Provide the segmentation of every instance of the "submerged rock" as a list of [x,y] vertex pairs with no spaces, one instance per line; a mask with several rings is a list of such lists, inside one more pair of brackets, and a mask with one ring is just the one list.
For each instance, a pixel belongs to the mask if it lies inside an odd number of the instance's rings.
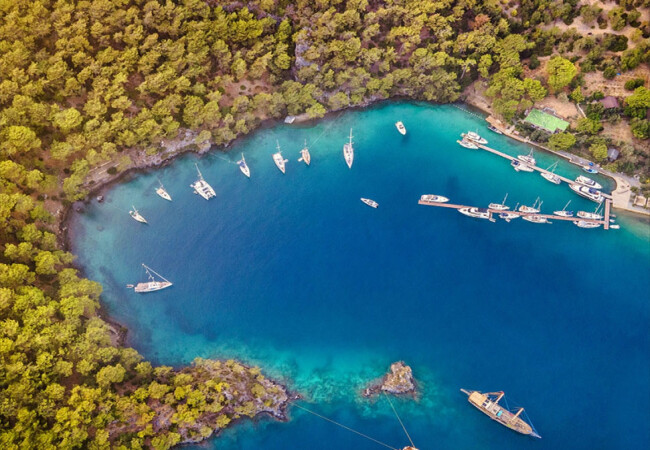
[[370,397],[383,391],[384,392],[396,395],[415,394],[416,390],[416,383],[412,373],[411,367],[400,361],[390,365],[390,372],[385,375],[378,381],[371,383],[372,384],[363,391],[363,397]]

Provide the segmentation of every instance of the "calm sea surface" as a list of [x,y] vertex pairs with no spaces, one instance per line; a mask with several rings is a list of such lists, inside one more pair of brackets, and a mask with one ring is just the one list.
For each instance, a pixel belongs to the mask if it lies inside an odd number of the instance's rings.
[[[566,185],[554,186],[535,173],[516,173],[505,160],[484,151],[464,149],[455,143],[462,131],[475,130],[488,139],[492,147],[514,155],[529,152],[527,147],[487,131],[483,119],[456,108],[413,103],[385,103],[367,110],[346,112],[310,125],[277,125],[236,142],[227,154],[216,151],[204,157],[186,156],[163,168],[110,189],[103,204],[94,202],[72,220],[73,248],[88,276],[104,284],[103,301],[111,316],[129,328],[128,342],[156,364],[186,365],[196,357],[235,358],[257,365],[306,396],[305,406],[396,448],[409,443],[385,398],[368,401],[358,395],[366,382],[383,374],[392,361],[403,360],[413,368],[421,393],[417,401],[400,399],[393,403],[419,449],[637,449],[650,447],[650,280],[650,237],[648,224],[619,213],[620,230],[585,230],[564,222],[542,225],[519,221],[493,223],[466,217],[453,210],[417,205],[420,194],[442,194],[459,204],[482,206],[508,198],[507,204],[532,204],[539,195],[547,212],[563,208],[593,210],[595,204],[573,194]],[[265,419],[246,423],[201,446],[222,449],[379,449],[383,447],[293,407],[289,424]],[[469,405],[460,388],[488,391],[504,390],[509,398],[525,408],[543,440],[521,436],[497,424]],[[142,296],[124,288],[126,284],[145,280],[140,266],[143,262],[175,283],[170,289]],[[209,202],[192,193],[190,185],[196,178],[195,162],[218,195]],[[341,153],[351,127],[354,133],[355,161],[350,171]],[[288,161],[285,176],[272,161],[277,139]],[[311,168],[296,161],[305,138],[312,154]],[[571,177],[581,174],[580,169],[561,160],[556,173]],[[246,179],[234,163],[244,151],[252,177]],[[168,203],[154,194],[160,178],[174,200]],[[134,204],[150,225],[138,224],[127,215]],[[539,166],[545,167],[555,162],[554,156],[536,151]],[[409,133],[401,137],[393,123],[403,120]],[[376,211],[360,202],[362,196],[379,202]],[[594,177],[611,189],[608,178]]]

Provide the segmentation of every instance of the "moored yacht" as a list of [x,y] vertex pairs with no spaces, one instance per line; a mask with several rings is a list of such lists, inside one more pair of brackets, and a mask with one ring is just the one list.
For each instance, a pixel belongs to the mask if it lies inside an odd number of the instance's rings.
[[429,194],[425,195],[422,195],[420,200],[423,201],[438,203],[445,203],[449,201],[450,200],[446,197],[438,195]]
[[511,166],[517,171],[529,172],[533,172],[534,170],[533,168],[526,164],[514,158],[511,162]]
[[461,139],[463,140],[457,140],[456,142],[460,145],[466,148],[472,149],[476,149],[480,148],[474,143],[466,139]]
[[280,149],[279,142],[276,141],[277,147],[276,147],[278,151],[272,155],[274,161],[278,169],[284,174],[285,172],[285,163],[289,160],[285,160],[282,155]]
[[499,392],[491,392],[483,393],[476,391],[461,389],[464,394],[468,395],[468,402],[495,421],[519,433],[537,438],[541,438],[532,425],[523,419],[522,413],[524,412],[524,407],[520,408],[515,412],[501,406],[499,402],[505,395],[503,391]]
[[558,216],[565,217],[573,217],[574,214],[573,211],[567,211],[566,209],[570,203],[572,201],[570,200],[569,200],[562,210],[560,210],[554,211],[554,214]]
[[594,165],[585,165],[583,166],[582,167],[583,171],[588,172],[586,173],[594,174],[598,173],[598,169],[597,171],[593,166]]
[[487,208],[467,207],[462,208],[458,209],[459,212],[467,216],[482,219],[490,219],[490,213]]
[[367,205],[371,207],[376,208],[378,207],[378,203],[376,201],[369,199],[365,198],[361,198],[360,200]]
[[[144,264],[142,265],[148,277],[148,282],[141,282],[134,285],[127,285],[128,288],[133,288],[136,293],[145,293],[157,291],[168,287],[172,286],[172,283],[150,268]],[[156,280],[152,273],[160,277],[161,281]]]
[[522,219],[528,221],[532,223],[551,223],[546,217],[539,215],[524,215],[523,214]]
[[533,155],[533,150],[531,149],[528,155],[518,155],[517,158],[521,161],[529,165],[534,166],[536,165],[536,161]]
[[470,131],[465,134],[462,134],[463,137],[481,145],[487,145],[488,141],[484,138],[480,136],[477,132]]
[[156,190],[157,195],[158,195],[162,198],[169,201],[172,201],[172,199],[168,192],[165,189],[161,181],[159,180],[160,185]]
[[575,184],[570,184],[570,188],[579,195],[580,195],[593,201],[600,203],[604,200],[604,198],[601,192],[593,188],[588,187],[583,185]]
[[603,215],[599,214],[598,209],[600,208],[598,208],[592,213],[593,212],[580,211],[577,213],[577,217],[579,217],[583,219],[596,220],[601,220],[603,219]]
[[596,228],[600,227],[600,223],[581,220],[579,221],[574,221],[575,225],[581,228],[585,228],[589,229]]
[[194,190],[195,194],[196,193],[208,201],[211,198],[216,196],[214,189],[205,181],[199,169],[197,164],[195,163],[196,168],[198,173],[199,179],[190,185]]
[[596,189],[602,189],[602,185],[601,185],[592,179],[585,176],[579,175],[575,180],[576,183],[589,187]]
[[398,121],[395,125],[400,134],[405,135],[406,135],[406,129],[403,123],[404,122]]
[[302,157],[298,159],[299,162],[303,162],[307,165],[309,166],[310,164],[311,159],[307,144],[305,139],[304,149],[300,150],[301,156]]
[[532,207],[531,207],[524,205],[520,206],[519,209],[520,212],[531,213],[539,213],[540,211],[541,206],[543,202],[542,201],[541,202],[539,196],[535,201]]
[[250,170],[246,163],[243,152],[242,155],[242,159],[238,161],[237,160],[237,165],[238,165],[241,171],[246,177],[250,178]]
[[352,139],[353,138],[352,133],[352,127],[350,130],[349,142],[343,145],[343,153],[345,161],[349,168],[352,166],[354,158],[354,151]]
[[501,204],[494,203],[490,203],[489,205],[489,209],[503,211],[510,209],[510,207],[504,204],[508,196],[507,192]]
[[136,206],[132,206],[133,210],[129,211],[130,216],[135,220],[139,222],[147,224],[148,223],[146,219],[139,213],[135,207]]
[[[510,222],[510,220],[515,219],[521,217],[521,215],[516,213],[516,212],[510,212],[504,211],[506,212],[499,213],[499,217],[507,222]],[[515,207],[515,211],[516,211],[517,207]]]
[[491,131],[498,134],[502,135],[504,133],[501,131],[497,128],[492,125],[490,125],[486,128]]
[[555,184],[560,184],[561,180],[559,176],[554,173],[555,170],[557,166],[558,162],[557,161],[545,169],[548,172],[541,172],[540,175],[548,181]]

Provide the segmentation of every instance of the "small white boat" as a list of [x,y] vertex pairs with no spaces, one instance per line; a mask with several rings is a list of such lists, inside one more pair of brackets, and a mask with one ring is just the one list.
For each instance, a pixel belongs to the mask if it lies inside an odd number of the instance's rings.
[[581,220],[579,221],[574,221],[575,225],[581,228],[588,228],[588,229],[601,227],[599,223]]
[[395,125],[400,134],[405,135],[406,135],[406,129],[403,123],[404,122],[398,121]]
[[420,200],[423,201],[437,203],[445,203],[449,201],[450,200],[446,197],[438,195],[429,194],[425,195],[422,195]]
[[378,207],[378,203],[376,201],[369,199],[365,198],[361,198],[360,200],[367,205],[371,207],[376,208]]
[[352,138],[353,138],[352,133],[352,129],[350,129],[349,143],[344,144],[343,149],[343,153],[345,161],[349,168],[352,166],[354,158],[354,152]]
[[457,210],[464,215],[475,218],[484,219],[490,219],[490,214],[487,208],[468,207],[464,207]]
[[528,155],[518,155],[517,158],[521,161],[529,165],[534,166],[536,165],[536,161],[533,155],[533,150],[531,149]]
[[593,188],[577,184],[570,184],[570,188],[579,195],[580,195],[593,201],[600,203],[604,200],[604,198],[601,192]]
[[[144,264],[142,266],[145,270],[147,274],[148,278],[148,282],[141,282],[134,285],[127,285],[128,288],[133,288],[136,293],[145,293],[157,291],[168,287],[172,286],[172,283],[150,268]],[[160,277],[161,281],[156,280],[152,273]]]
[[147,224],[148,223],[146,219],[139,213],[135,207],[136,206],[132,206],[133,210],[129,211],[130,216],[135,220],[139,222]]
[[596,189],[602,189],[602,185],[601,185],[592,179],[585,176],[579,175],[575,180],[576,183],[589,187]]
[[551,223],[547,218],[539,215],[525,215],[521,217],[523,218],[522,219],[532,223]]
[[510,207],[505,205],[505,202],[508,196],[508,194],[506,194],[501,204],[494,203],[490,203],[489,205],[489,209],[501,211],[509,210],[511,208]]
[[237,160],[237,165],[238,165],[242,173],[249,178],[250,178],[250,170],[246,163],[243,152],[242,155],[242,159],[238,161]]
[[517,171],[529,172],[533,172],[535,170],[534,169],[526,164],[525,164],[518,160],[515,159],[511,161],[511,166]]
[[614,225],[610,225],[609,228],[612,229],[620,229],[620,225],[618,224],[612,224]]
[[570,203],[571,201],[570,199],[562,210],[554,211],[554,214],[558,216],[565,217],[573,217],[574,214],[573,211],[567,211],[566,209]]
[[211,198],[216,196],[214,189],[204,180],[200,171],[197,164],[195,163],[196,168],[198,173],[199,179],[190,185],[194,190],[194,192],[202,197],[207,200]]
[[583,165],[585,166],[582,166],[583,171],[588,172],[586,173],[594,174],[598,173],[598,170],[594,169],[593,166],[587,165]]
[[520,206],[519,209],[520,212],[531,213],[539,213],[543,202],[541,202],[539,196],[535,201],[532,207],[531,207],[524,205]]
[[497,128],[491,125],[490,125],[486,128],[491,131],[498,134],[502,135],[504,133]]
[[457,140],[456,142],[460,145],[466,148],[473,149],[477,149],[479,148],[478,145],[477,145],[470,141],[465,139],[461,139],[463,140]]
[[282,155],[280,149],[279,142],[276,141],[277,145],[277,149],[278,151],[272,155],[274,161],[278,169],[284,174],[285,172],[285,163],[289,160],[285,160]]
[[488,141],[484,138],[480,136],[477,132],[470,131],[463,135],[462,134],[463,137],[481,145],[487,145]]
[[298,159],[299,162],[303,162],[307,165],[309,166],[310,164],[311,159],[307,144],[305,139],[305,144],[304,149],[300,150],[301,156],[302,157]]
[[172,201],[172,199],[168,192],[165,189],[161,181],[159,180],[160,185],[156,190],[157,195],[158,195],[162,198],[169,201]]

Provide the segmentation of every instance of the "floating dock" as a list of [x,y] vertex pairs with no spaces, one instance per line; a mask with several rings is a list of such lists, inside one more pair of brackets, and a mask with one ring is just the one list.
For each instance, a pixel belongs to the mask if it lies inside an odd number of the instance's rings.
[[[551,214],[533,213],[507,210],[507,211],[485,208],[489,212],[489,217],[491,220],[496,213],[497,217],[501,213],[515,214],[519,216],[533,216],[542,217],[551,220],[557,220],[570,221],[575,223],[581,221],[603,225],[605,230],[609,229],[611,205],[611,200],[606,198],[604,216],[603,220],[585,219],[578,217],[564,217]],[[419,200],[418,203],[422,205],[431,206],[454,209],[458,210],[462,208],[470,208],[474,206],[452,204],[448,203],[440,203],[423,200]]]
[[[518,158],[499,151],[491,148],[485,145],[482,145],[474,142],[479,148],[509,160],[517,160]],[[548,174],[553,173],[535,165],[534,165],[524,163],[528,166],[537,171],[541,173],[546,173]],[[569,184],[576,184],[575,180],[572,180],[568,178],[555,174],[560,180]],[[602,196],[607,200],[611,200],[613,196],[601,192]]]

